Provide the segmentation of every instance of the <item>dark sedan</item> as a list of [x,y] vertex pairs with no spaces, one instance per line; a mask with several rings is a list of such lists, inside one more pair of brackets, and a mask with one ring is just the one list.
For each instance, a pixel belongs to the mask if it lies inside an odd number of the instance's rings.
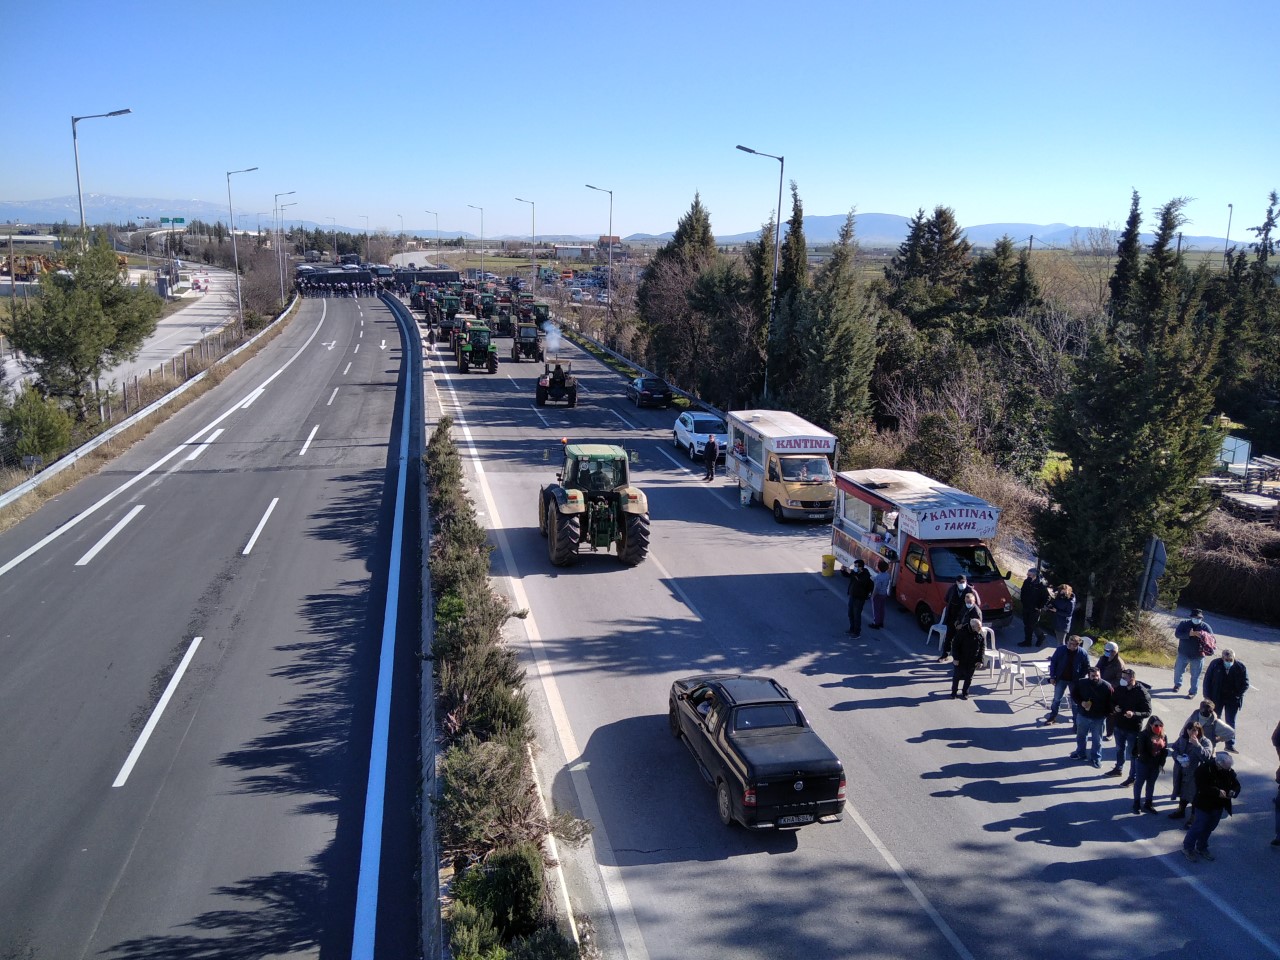
[[637,407],[650,406],[670,407],[674,398],[670,387],[662,378],[640,377],[628,382],[626,389],[626,394],[628,398],[633,400]]
[[672,735],[684,741],[695,757],[702,775],[715,788],[718,817],[726,825],[737,822],[751,829],[795,827],[816,822],[833,822],[842,819],[847,783],[841,762],[810,726],[798,704],[783,686],[766,676],[698,675],[674,682],[669,697],[669,725]]

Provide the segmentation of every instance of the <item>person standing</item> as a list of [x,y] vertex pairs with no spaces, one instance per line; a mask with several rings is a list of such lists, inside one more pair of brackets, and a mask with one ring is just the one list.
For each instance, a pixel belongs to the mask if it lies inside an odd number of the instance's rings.
[[1169,819],[1181,819],[1185,817],[1188,805],[1193,803],[1195,794],[1195,774],[1200,765],[1211,760],[1214,754],[1213,741],[1205,735],[1200,722],[1193,720],[1185,725],[1183,732],[1171,749],[1175,762],[1173,773],[1173,785],[1170,800],[1178,800],[1178,809],[1169,815]]
[[1198,711],[1192,713],[1188,718],[1187,723],[1196,722],[1201,724],[1204,734],[1212,744],[1224,743],[1235,738],[1235,729],[1228,724],[1217,713],[1211,700],[1203,699]]
[[[1153,802],[1154,787],[1168,756],[1168,747],[1163,724],[1159,716],[1151,715],[1139,736],[1134,753],[1133,812],[1138,814],[1140,810],[1153,814],[1157,812]],[[1145,792],[1145,800],[1140,804],[1140,796]]]
[[848,617],[849,623],[848,632],[853,638],[861,637],[862,619],[864,607],[873,590],[872,577],[861,558],[856,558],[854,562],[847,589],[848,601]]
[[954,663],[951,698],[956,699],[958,694],[960,699],[967,700],[970,687],[975,670],[983,662],[985,645],[982,619],[974,617],[957,629],[953,642],[952,652]]
[[[1108,641],[1105,645],[1097,663],[1102,679],[1108,683],[1113,690],[1119,685],[1119,681],[1126,666],[1124,661],[1120,654],[1118,645],[1112,641]],[[1109,712],[1104,727],[1103,740],[1110,740],[1113,734],[1114,718]]]
[[[939,662],[943,662],[950,655],[952,640],[957,629],[968,621],[971,616],[971,611],[976,608],[980,611],[976,590],[968,584],[966,575],[960,574],[945,593],[942,621],[946,628],[942,651]],[[966,593],[972,593],[974,598],[974,606],[966,606]]]
[[716,467],[720,451],[718,441],[715,435],[711,435],[705,444],[703,452],[705,468],[705,473],[704,480],[709,481],[714,480]]
[[1053,594],[1051,605],[1054,617],[1054,630],[1057,642],[1061,645],[1070,633],[1076,605],[1073,589],[1069,584],[1061,584]]
[[1211,653],[1214,644],[1212,627],[1203,618],[1203,610],[1196,608],[1191,611],[1191,617],[1182,620],[1176,625],[1174,634],[1178,644],[1178,650],[1174,665],[1173,688],[1174,694],[1180,692],[1184,672],[1190,668],[1190,686],[1187,696],[1190,700],[1195,698],[1206,654]]
[[1233,768],[1233,760],[1230,754],[1221,751],[1212,761],[1202,764],[1196,774],[1195,815],[1183,841],[1183,852],[1187,859],[1194,862],[1199,857],[1212,862],[1215,858],[1208,848],[1209,838],[1218,825],[1224,813],[1228,815],[1232,812],[1232,800],[1240,795],[1241,786]]
[[877,563],[877,573],[873,576],[872,605],[872,629],[881,629],[884,625],[884,620],[886,600],[890,591],[890,566],[888,562],[882,559]]
[[1086,760],[1086,736],[1091,740],[1087,757],[1093,768],[1101,768],[1101,737],[1105,721],[1110,716],[1113,696],[1113,687],[1102,678],[1098,666],[1093,666],[1088,669],[1086,677],[1072,684],[1071,696],[1076,708],[1076,732],[1077,742],[1076,751],[1070,755],[1072,759]]
[[[1109,777],[1118,776],[1124,771],[1127,761],[1132,759],[1134,749],[1143,722],[1151,713],[1151,697],[1147,687],[1137,681],[1135,671],[1127,667],[1122,674],[1118,688],[1113,692],[1112,713],[1115,720],[1116,766],[1104,775]],[[1134,781],[1134,775],[1131,768],[1128,778],[1120,785],[1131,786]]]
[[1237,725],[1237,715],[1242,707],[1244,695],[1250,685],[1245,664],[1237,659],[1232,649],[1224,648],[1220,657],[1211,662],[1204,675],[1204,694],[1213,703],[1215,710],[1234,731],[1226,740],[1226,750],[1231,753],[1237,753],[1234,729]]
[[[1272,847],[1280,847],[1280,766],[1278,766],[1275,777],[1277,784],[1277,795],[1275,799],[1275,836],[1271,843]],[[1272,744],[1277,754],[1278,761],[1280,761],[1280,723],[1279,721],[1272,735]]]
[[1021,588],[1021,600],[1024,631],[1024,640],[1017,645],[1030,648],[1033,644],[1038,647],[1044,643],[1045,635],[1039,623],[1043,611],[1050,599],[1049,589],[1040,576],[1037,568],[1029,570]]
[[[1048,673],[1050,681],[1054,683],[1054,693],[1048,714],[1042,719],[1045,724],[1058,723],[1058,713],[1063,697],[1074,683],[1085,677],[1089,669],[1089,657],[1080,649],[1081,641],[1079,636],[1071,635],[1066,638],[1066,643],[1055,650],[1049,663]],[[1075,716],[1075,702],[1072,698],[1071,705],[1073,716]]]

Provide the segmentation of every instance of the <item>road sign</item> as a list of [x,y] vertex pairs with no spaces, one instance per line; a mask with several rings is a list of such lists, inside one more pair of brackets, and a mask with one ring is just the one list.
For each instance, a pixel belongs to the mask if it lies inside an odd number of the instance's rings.
[[158,220],[161,224],[165,224],[170,223],[170,218],[162,217]]
[[172,218],[171,222],[176,225],[185,224],[185,218],[179,218]]

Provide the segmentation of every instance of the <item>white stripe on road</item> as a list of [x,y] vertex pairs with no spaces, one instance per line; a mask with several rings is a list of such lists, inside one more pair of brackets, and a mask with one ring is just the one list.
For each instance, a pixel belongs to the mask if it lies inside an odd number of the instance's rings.
[[256,543],[268,520],[275,508],[279,500],[278,497],[272,499],[263,516],[259,522],[247,544],[242,552],[242,556],[249,554]]
[[318,430],[318,424],[312,428],[312,429],[298,454],[300,456],[305,455]]
[[224,432],[224,428],[219,428],[212,433],[205,441],[201,443],[192,450],[185,459],[189,462],[195,460],[213,443],[217,440],[220,435]]
[[635,425],[631,423],[615,410],[610,409],[610,411],[615,416],[629,429],[634,430],[638,429]]
[[329,399],[326,404],[326,406],[331,405],[337,393],[339,388],[335,387]]
[[350,361],[346,366],[343,371],[344,377],[348,373],[351,368],[352,364]]
[[119,773],[112,786],[118,788],[124,785],[147,743],[158,722],[201,642],[202,637],[196,636],[192,641],[187,651],[161,697]]
[[87,552],[76,562],[75,566],[83,566],[91,562],[98,553],[117,536],[132,519],[143,510],[144,506],[140,504],[136,506]]
[[353,350],[353,354],[358,353],[360,344],[357,344]]
[[265,392],[263,387],[260,386],[250,393],[240,405],[240,409],[247,409]]

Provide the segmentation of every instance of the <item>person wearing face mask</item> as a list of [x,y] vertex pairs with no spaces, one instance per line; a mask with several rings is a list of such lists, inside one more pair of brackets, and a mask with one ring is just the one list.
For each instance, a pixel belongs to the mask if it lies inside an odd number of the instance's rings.
[[1038,569],[1033,568],[1029,570],[1022,586],[1020,595],[1024,628],[1024,640],[1017,645],[1024,647],[1041,646],[1045,638],[1045,634],[1039,623],[1043,611],[1050,599],[1049,589],[1040,576]]
[[[1134,748],[1143,723],[1151,713],[1151,697],[1147,686],[1138,682],[1133,668],[1126,668],[1113,695],[1112,713],[1115,720],[1116,766],[1104,776],[1113,777],[1123,773],[1127,762],[1132,759]],[[1120,785],[1131,786],[1134,782],[1134,775],[1131,769],[1128,778]]]
[[1235,738],[1235,730],[1221,718],[1217,714],[1212,701],[1204,698],[1201,703],[1198,711],[1192,713],[1186,723],[1196,722],[1200,723],[1205,736],[1214,744],[1225,742]]
[[[1250,686],[1246,667],[1235,655],[1234,650],[1224,648],[1220,657],[1211,662],[1204,675],[1204,691],[1206,698],[1213,702],[1215,710],[1231,728],[1236,727],[1237,715],[1243,704],[1244,695]],[[1226,751],[1233,753],[1237,752],[1234,732],[1226,740]]]
[[1069,584],[1062,584],[1054,591],[1051,606],[1054,617],[1054,630],[1056,638],[1059,644],[1063,644],[1070,633],[1076,605],[1073,589]]
[[[1094,768],[1101,768],[1101,736],[1105,719],[1110,716],[1113,693],[1113,687],[1102,678],[1098,666],[1094,666],[1089,669],[1086,677],[1073,684],[1071,691],[1073,704],[1078,705],[1076,716],[1076,731],[1077,743],[1075,752],[1070,755],[1071,759],[1088,760]],[[1092,741],[1086,754],[1086,738]]]
[[[1210,761],[1214,756],[1213,742],[1204,732],[1199,721],[1191,721],[1185,725],[1182,733],[1171,749],[1176,762],[1173,771],[1173,785],[1170,799],[1178,801],[1178,809],[1168,815],[1172,819],[1184,819],[1188,805],[1193,803],[1195,794],[1195,773],[1202,763]],[[1194,817],[1194,805],[1191,811]]]
[[1213,761],[1202,764],[1196,774],[1195,817],[1184,838],[1183,851],[1188,860],[1196,861],[1199,857],[1212,862],[1215,858],[1208,848],[1209,838],[1218,825],[1223,815],[1230,815],[1232,811],[1232,800],[1240,795],[1241,787],[1233,768],[1233,760],[1230,754],[1223,752],[1216,755]]
[[[1108,683],[1113,690],[1118,687],[1123,672],[1126,668],[1126,664],[1120,654],[1118,645],[1114,642],[1107,642],[1100,656],[1096,665],[1100,673],[1101,679]],[[1110,740],[1113,734],[1114,724],[1114,718],[1109,711],[1105,721],[1103,739]]]
[[957,629],[968,622],[975,615],[981,618],[980,601],[976,590],[968,583],[966,575],[960,574],[948,589],[944,597],[943,622],[947,628],[941,655],[937,662],[944,662],[951,654],[953,638]]
[[1174,666],[1173,687],[1174,694],[1180,692],[1184,672],[1190,668],[1190,684],[1188,698],[1194,700],[1203,667],[1205,635],[1213,636],[1213,630],[1203,616],[1203,610],[1196,608],[1191,611],[1191,617],[1182,620],[1176,625],[1174,633],[1178,643],[1178,651]]
[[980,618],[974,616],[957,630],[953,642],[954,665],[951,697],[967,700],[970,687],[975,670],[983,662],[985,642],[983,635],[983,625]]
[[[1075,682],[1085,677],[1089,669],[1089,656],[1081,650],[1081,640],[1079,636],[1069,635],[1065,644],[1055,650],[1049,662],[1048,673],[1050,681],[1054,683],[1054,693],[1048,714],[1042,719],[1045,724],[1053,724],[1058,722],[1058,713],[1063,697]],[[1074,720],[1076,713],[1076,705],[1074,699],[1070,701]]]
[[[1139,735],[1134,752],[1133,814],[1142,811],[1153,814],[1157,812],[1153,800],[1155,784],[1168,756],[1168,744],[1162,720],[1153,714],[1148,720],[1144,729]],[[1145,800],[1141,796],[1145,791]]]

